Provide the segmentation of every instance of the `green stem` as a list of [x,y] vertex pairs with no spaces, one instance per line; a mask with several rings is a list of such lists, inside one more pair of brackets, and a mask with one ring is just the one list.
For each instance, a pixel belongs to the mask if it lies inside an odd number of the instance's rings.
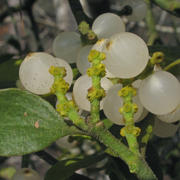
[[152,131],[152,125],[148,125],[148,126],[145,131],[146,131],[144,136],[142,137],[141,141],[142,145],[141,149],[141,153],[143,156],[144,157],[145,157],[147,145],[149,140],[150,140],[151,137],[153,132]]
[[[91,103],[91,119],[92,121],[90,122],[95,123],[99,121],[100,121],[100,112],[99,114],[100,108],[100,100],[96,99],[94,99]],[[98,88],[98,90],[101,86],[100,82],[101,80],[102,79],[98,76],[92,76],[92,88]]]
[[142,156],[145,157],[146,153],[147,145],[153,134],[154,118],[155,116],[153,114],[149,113],[146,117],[144,121],[142,121],[140,125],[141,131],[141,133],[139,137],[138,136],[138,140],[140,145],[140,151]]
[[129,147],[129,149],[133,152],[138,155],[140,154],[139,149],[139,147],[137,139],[133,134],[127,133],[126,134],[126,139],[128,143]]
[[92,86],[88,91],[88,96],[91,106],[91,124],[94,125],[100,121],[100,102],[105,93],[101,86],[101,79],[104,75],[105,76],[105,65],[100,62],[105,59],[105,55],[95,50],[91,50],[89,54],[88,59],[92,64],[92,66],[88,69],[87,74],[91,77],[92,81]]
[[100,104],[99,100],[96,99],[92,101],[91,104],[91,121],[92,123],[96,123],[96,122],[100,121],[100,117],[99,113],[100,109]]
[[180,17],[180,2],[179,2],[176,0],[152,0],[152,2],[159,6],[161,8],[174,15]]
[[[82,119],[78,113],[77,109],[74,107],[70,107],[69,111],[68,109],[67,111],[67,115],[70,120],[72,120],[73,124],[74,124],[80,128],[85,131],[86,130],[88,130],[88,126],[86,124],[84,119]],[[65,94],[61,92],[57,92],[55,93],[60,104],[64,104],[69,102],[68,101],[65,95],[63,95]]]
[[135,127],[134,119],[134,115],[137,110],[137,105],[133,103],[132,97],[136,95],[136,90],[133,88],[129,86],[127,86],[123,88],[119,91],[119,97],[120,95],[123,99],[123,105],[120,109],[121,114],[122,114],[125,121],[125,127],[122,128],[120,133],[121,133],[122,136],[125,136],[129,146],[129,149],[137,155],[135,156],[139,156],[140,155],[138,142],[137,139],[137,135],[138,137],[140,133],[140,129],[141,128]]
[[78,111],[74,101],[71,100],[71,101],[68,100],[65,95],[69,88],[69,84],[63,79],[66,75],[66,69],[63,67],[57,67],[51,66],[49,70],[50,74],[52,74],[54,77],[54,82],[51,89],[52,93],[54,93],[57,97],[59,103],[57,106],[57,111],[59,111],[61,116],[69,117],[69,118],[74,124],[74,125],[78,126],[81,130],[86,131],[88,130],[88,125],[86,124],[84,119],[82,119],[78,113]]
[[100,127],[96,127],[91,130],[91,134],[107,147],[111,149],[113,155],[115,154],[120,158],[127,163],[128,166],[131,173],[135,173],[138,177],[141,180],[157,180],[156,176],[148,165],[143,158],[143,157],[135,155],[132,151],[129,150],[127,146],[126,146],[119,140],[112,135],[109,131],[105,131],[104,128]]
[[[51,90],[57,96],[59,103],[58,110],[61,115],[69,117],[70,120],[85,133],[95,138],[105,145],[109,150],[108,152],[112,155],[116,156],[120,158],[127,163],[128,166],[131,173],[135,173],[140,180],[157,180],[155,175],[147,164],[145,160],[137,150],[138,148],[136,143],[136,139],[137,132],[137,128],[133,126],[132,131],[131,130],[127,132],[127,136],[130,145],[130,149],[125,145],[118,139],[113,136],[105,127],[103,122],[99,122],[100,118],[99,117],[99,104],[100,100],[104,95],[104,90],[101,88],[100,83],[101,77],[105,76],[105,69],[104,65],[99,62],[105,58],[104,54],[96,51],[91,51],[89,58],[89,61],[93,63],[92,68],[89,69],[88,73],[92,78],[92,87],[88,92],[88,97],[92,105],[92,110],[93,118],[91,118],[91,122],[87,125],[84,119],[79,116],[77,109],[73,101],[68,101],[65,95],[69,87],[69,85],[65,82],[63,78],[65,77],[66,73],[65,68],[59,67],[51,67],[49,71],[55,78]],[[128,125],[133,125],[133,122],[128,119],[127,122]],[[131,110],[134,114],[134,105]],[[125,110],[130,109],[126,107]],[[130,97],[126,97],[126,100]],[[130,91],[132,93],[131,88]]]
[[180,64],[180,59],[178,59],[176,60],[170,64],[165,67],[164,70],[167,71],[171,69],[173,67],[179,64]]
[[154,17],[152,11],[152,2],[151,4],[150,0],[146,0],[147,7],[148,9],[147,8],[146,23],[147,25],[149,38],[147,44],[149,45],[153,45],[157,38],[158,38],[158,34],[156,30],[156,25]]

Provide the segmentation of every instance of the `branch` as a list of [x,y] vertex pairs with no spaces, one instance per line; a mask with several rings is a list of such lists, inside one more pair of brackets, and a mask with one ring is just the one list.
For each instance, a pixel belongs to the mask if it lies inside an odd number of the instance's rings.
[[41,42],[39,36],[39,29],[34,17],[32,9],[31,5],[30,7],[29,5],[26,9],[26,11],[28,15],[31,22],[32,27],[31,28],[31,29],[34,34],[36,41],[38,45],[38,50],[43,50],[43,48],[41,44]]
[[[91,130],[92,135],[112,151],[112,155],[121,158],[128,166],[131,173],[135,173],[140,180],[157,180],[156,176],[143,158],[144,157],[139,156],[137,157],[134,153],[130,151],[126,145],[125,145],[119,140],[112,135],[109,131],[105,131],[103,127],[102,126],[100,127],[96,127]],[[108,152],[110,152],[109,150]]]
[[94,124],[98,123],[100,120],[100,103],[101,99],[105,96],[105,92],[103,88],[101,86],[101,78],[105,76],[105,65],[101,63],[105,58],[105,54],[103,53],[101,53],[95,50],[91,50],[88,56],[88,60],[91,64],[91,66],[87,71],[88,76],[91,77],[92,82],[92,86],[89,90],[88,88],[88,100],[90,101],[91,107],[91,123]]
[[179,2],[176,0],[151,0],[151,1],[162,9],[166,10],[166,11],[175,16],[180,17],[180,2]]
[[148,9],[147,8],[146,22],[148,30],[148,37],[149,35],[148,43],[146,44],[151,45],[153,45],[158,38],[159,37],[157,32],[156,29],[156,25],[154,17],[152,11],[152,2],[151,4],[150,0],[146,0],[147,7]]
[[35,154],[49,164],[52,165],[53,165],[55,164],[59,161],[56,159],[48,153],[44,151],[38,151],[40,152],[36,152]]
[[79,0],[69,0],[69,2],[72,12],[75,17],[77,24],[80,24],[81,21],[85,21],[89,24],[93,24],[92,23],[93,20],[88,17],[83,11],[83,9],[81,5]]
[[23,155],[22,158],[21,164],[21,168],[28,168],[30,160],[31,155],[29,154],[25,155]]
[[[53,93],[57,96],[59,103],[57,106],[57,110],[61,116],[69,117],[75,125],[81,129],[89,135],[95,138],[105,145],[109,150],[108,152],[112,155],[117,156],[126,162],[128,166],[131,173],[135,173],[139,178],[141,180],[157,180],[155,175],[147,164],[145,160],[137,150],[138,148],[136,144],[136,137],[135,137],[138,133],[138,129],[134,127],[131,137],[131,132],[127,131],[126,132],[129,137],[129,143],[132,145],[131,148],[129,148],[125,145],[118,139],[113,136],[105,127],[103,122],[98,120],[100,120],[99,113],[99,99],[103,97],[104,92],[100,86],[100,80],[105,74],[105,68],[100,62],[106,58],[104,54],[94,50],[92,50],[88,56],[88,60],[93,64],[91,68],[88,69],[88,73],[92,78],[92,83],[93,87],[88,91],[88,97],[91,103],[91,118],[89,124],[88,124],[80,117],[78,113],[75,105],[73,101],[68,101],[65,95],[69,88],[68,82],[67,84],[64,79],[66,72],[65,68],[61,67],[53,67],[52,65],[49,71],[54,77],[54,82],[52,86],[51,91]],[[134,145],[136,147],[132,147]],[[128,122],[131,123],[133,122]],[[134,110],[133,111],[134,114]]]
[[171,68],[179,64],[180,64],[180,59],[177,59],[177,60],[166,66],[164,69],[166,71],[170,70]]

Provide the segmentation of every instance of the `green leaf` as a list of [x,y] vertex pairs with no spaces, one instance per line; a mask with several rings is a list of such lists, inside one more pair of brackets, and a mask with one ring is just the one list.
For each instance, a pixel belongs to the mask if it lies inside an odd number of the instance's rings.
[[60,180],[65,180],[71,176],[72,176],[75,171],[80,169],[82,168],[86,168],[91,165],[97,163],[99,161],[100,161],[106,157],[104,153],[99,153],[101,154],[95,154],[90,156],[86,156],[82,158],[76,158],[65,160],[63,160],[54,165],[52,168],[47,171],[45,178],[45,180],[57,180],[62,179]]
[[80,131],[73,127],[68,126],[51,105],[40,97],[32,94],[26,91],[22,91],[14,88],[8,89],[0,90],[0,156],[4,156],[21,155],[38,151],[43,149],[59,138],[67,135],[71,135]]

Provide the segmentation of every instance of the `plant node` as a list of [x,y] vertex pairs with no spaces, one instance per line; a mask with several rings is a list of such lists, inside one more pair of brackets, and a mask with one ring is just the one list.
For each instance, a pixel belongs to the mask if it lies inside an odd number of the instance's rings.
[[77,106],[75,105],[74,101],[70,100],[72,101],[67,101],[63,103],[57,105],[57,109],[56,110],[61,114],[59,115],[67,117],[68,116],[68,112],[73,108],[76,108],[74,109],[78,110]]
[[122,97],[126,97],[130,95],[135,96],[136,96],[136,89],[130,86],[127,86],[123,88],[118,92],[118,95]]
[[66,94],[66,92],[67,92],[69,88],[69,84],[67,82],[66,83],[64,79],[60,78],[61,79],[56,80],[53,84],[51,88],[51,91],[52,93],[61,92],[64,94]]
[[96,59],[100,61],[105,60],[106,56],[105,53],[100,52],[96,50],[91,50],[88,56],[88,61],[91,62],[92,62]]
[[128,126],[123,127],[120,131],[120,135],[124,137],[128,134],[131,134],[135,136],[136,137],[140,135],[141,129],[139,127],[131,126],[130,125]]
[[105,90],[102,88],[99,89],[91,87],[91,88],[88,89],[88,93],[87,97],[89,100],[91,102],[96,99],[101,100],[105,95]]
[[165,56],[163,52],[157,52],[153,53],[153,54],[150,60],[150,63],[153,65],[161,63],[164,59]]
[[103,64],[98,64],[96,65],[95,65],[90,68],[88,68],[87,72],[88,76],[92,77],[92,76],[96,75],[97,76],[104,77],[106,73],[105,69],[105,65]]
[[54,76],[60,76],[62,78],[66,76],[66,69],[63,67],[59,67],[51,66],[49,70],[50,74],[52,74]]
[[124,104],[119,110],[119,111],[121,114],[126,113],[136,113],[138,109],[138,106],[134,103],[130,103],[128,102]]
[[87,22],[83,21],[79,24],[78,28],[79,32],[83,34],[84,35],[86,35],[90,29],[89,24]]

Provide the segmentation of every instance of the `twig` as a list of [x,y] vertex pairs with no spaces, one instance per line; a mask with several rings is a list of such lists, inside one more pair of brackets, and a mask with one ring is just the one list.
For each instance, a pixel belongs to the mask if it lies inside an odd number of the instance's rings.
[[38,45],[38,50],[43,50],[43,48],[40,41],[39,34],[39,30],[33,14],[32,8],[30,7],[26,9],[26,11],[28,15],[31,22],[32,27],[31,28],[35,36],[36,41]]
[[171,68],[179,64],[180,64],[180,59],[177,59],[177,60],[166,66],[164,69],[166,71],[170,70]]
[[158,5],[160,8],[165,10],[171,14],[176,16],[179,17],[180,17],[180,2],[179,2],[176,0],[151,0],[154,4]]
[[148,43],[146,44],[151,45],[153,45],[158,38],[159,37],[157,32],[156,30],[156,26],[154,18],[152,11],[152,2],[151,4],[150,0],[146,0],[147,7],[148,9],[147,8],[146,22],[148,29],[148,36],[149,34]]
[[30,161],[30,159],[31,155],[29,154],[22,156],[22,160],[21,165],[22,168],[28,168]]
[[81,5],[79,0],[69,0],[69,2],[72,12],[74,15],[78,25],[79,24],[80,24],[81,21],[86,21],[89,25],[90,23],[91,25],[93,20],[88,17],[83,11],[83,9]]
[[53,157],[48,153],[44,151],[41,151],[34,153],[46,162],[51,165],[53,165],[57,163],[59,161]]

